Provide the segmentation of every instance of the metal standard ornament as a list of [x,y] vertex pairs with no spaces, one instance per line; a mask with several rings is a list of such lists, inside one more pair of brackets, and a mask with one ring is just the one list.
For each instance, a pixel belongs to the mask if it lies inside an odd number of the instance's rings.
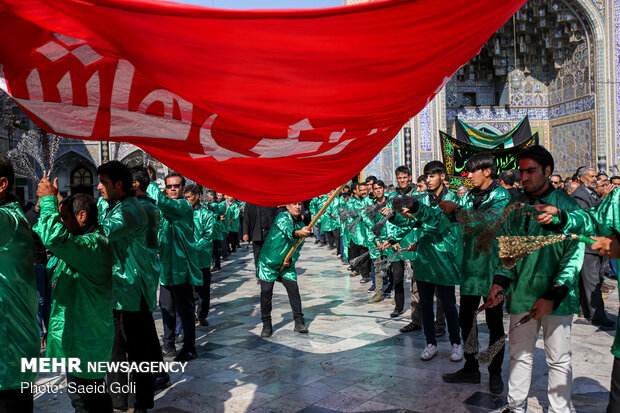
[[502,236],[498,237],[499,247],[499,254],[500,260],[506,269],[512,268],[521,260],[525,258],[535,251],[550,245],[561,242],[570,240],[574,240],[591,245],[596,241],[583,235],[567,234],[558,234],[560,235],[538,236]]

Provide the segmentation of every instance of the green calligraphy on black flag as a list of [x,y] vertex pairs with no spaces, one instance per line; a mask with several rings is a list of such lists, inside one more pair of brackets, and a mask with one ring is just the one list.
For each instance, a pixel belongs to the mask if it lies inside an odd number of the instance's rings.
[[[507,170],[517,169],[516,155],[523,149],[532,145],[538,144],[538,133],[530,134],[529,122],[526,116],[510,133],[495,136],[478,130],[457,119],[457,132],[467,130],[467,139],[458,139],[440,131],[442,155],[447,169],[451,187],[456,188],[461,185],[471,188],[471,181],[466,177],[465,165],[468,158],[479,152],[487,152],[492,154],[497,158],[498,173]],[[475,137],[479,135],[484,141],[484,145],[480,144],[482,140]]]

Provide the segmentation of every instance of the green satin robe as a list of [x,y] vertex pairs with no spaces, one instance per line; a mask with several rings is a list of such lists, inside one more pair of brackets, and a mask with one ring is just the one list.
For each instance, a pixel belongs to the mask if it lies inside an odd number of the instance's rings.
[[213,212],[216,214],[216,224],[214,236],[216,240],[223,240],[225,235],[222,235],[228,231],[225,224],[225,220],[222,220],[218,217],[221,216],[226,217],[227,208],[225,200],[223,200],[220,202],[215,201],[211,204]]
[[338,205],[334,199],[326,209],[322,217],[321,233],[323,233],[335,230],[339,228],[338,209]]
[[[411,214],[416,218],[411,224],[413,229],[416,219],[421,225],[417,234],[418,240],[418,247],[412,263],[415,269],[416,280],[447,286],[459,285],[461,278],[461,269],[463,254],[462,236],[459,225],[452,222],[436,203],[431,206],[431,197],[429,193],[429,196],[423,197],[418,200],[419,204],[419,209]],[[458,195],[448,190],[442,200],[445,201],[458,202]]]
[[145,278],[145,284],[149,295],[147,302],[157,302],[157,290],[162,270],[159,254],[159,233],[161,218],[161,214],[159,209],[155,204],[153,199],[145,196],[137,196],[138,200],[145,210],[147,217],[146,246],[148,254],[148,260],[142,270],[150,275]]
[[[510,200],[511,196],[505,188],[499,186],[490,192],[488,198],[480,204],[478,211],[486,218],[476,223],[476,229],[472,231],[463,233],[463,260],[460,293],[464,295],[482,296],[487,298],[492,285],[496,267],[499,262],[499,247],[496,237],[492,243],[488,255],[476,250],[477,243],[476,236],[495,221],[500,220],[503,211]],[[465,210],[474,210],[473,193],[470,191],[459,200],[460,207]]]
[[165,196],[155,184],[151,183],[147,189],[147,194],[154,199],[161,212],[162,217],[159,235],[160,241],[160,258],[162,266],[162,275],[160,279],[160,285],[171,286],[187,283],[194,285],[203,285],[202,274],[197,264],[198,262],[196,244],[194,236],[194,212],[190,203],[184,199],[172,199]]
[[261,249],[256,270],[257,277],[261,280],[271,282],[275,281],[280,274],[285,279],[293,281],[297,281],[297,276],[295,268],[295,264],[299,256],[302,247],[305,240],[303,240],[292,256],[290,265],[281,272],[280,269],[286,256],[290,249],[297,241],[293,234],[295,230],[300,230],[305,226],[302,220],[294,220],[292,216],[287,210],[279,214],[275,219],[272,225]]
[[196,240],[197,258],[198,259],[197,263],[198,267],[202,269],[210,267],[212,262],[213,246],[214,234],[216,222],[216,216],[208,207],[200,207],[194,210],[194,236]]
[[[583,263],[584,253],[584,244],[577,241],[567,241],[547,246],[535,251],[509,270],[499,263],[494,274],[505,277],[512,281],[510,286],[511,296],[511,305],[508,313],[517,314],[528,312],[534,303],[544,295],[554,283],[559,283],[567,287],[569,291],[562,301],[557,309],[552,312],[553,315],[567,315],[579,313],[579,290],[578,285],[579,273]],[[501,235],[510,236],[527,235],[531,236],[552,235],[553,233],[542,228],[535,219],[520,210],[516,210],[506,218],[502,226]],[[567,211],[574,211],[579,209],[578,203],[569,196],[561,191],[554,190],[533,204],[543,203],[556,206]],[[522,194],[511,201],[508,205],[518,202],[525,203],[530,203],[526,195]]]
[[43,243],[58,259],[51,279],[52,291],[51,296],[52,302],[47,341],[46,358],[80,358],[82,372],[72,372],[74,376],[86,379],[99,379],[105,377],[105,372],[88,372],[87,362],[110,362],[114,338],[112,268],[114,258],[110,244],[101,227],[85,235],[74,235],[68,232],[60,220],[57,198],[52,195],[41,198],[41,212],[37,223],[33,229],[41,239]]
[[[589,209],[574,210],[569,212],[566,216],[566,224],[562,231],[567,234],[577,234],[597,236],[608,236],[613,232],[609,229],[613,228],[620,233],[620,188],[615,188],[613,192],[606,196],[597,207]],[[616,357],[620,358],[620,323],[617,323],[617,327],[614,341],[611,352]],[[620,288],[618,292],[620,295]]]
[[[236,202],[232,202],[228,207],[225,220],[226,228],[227,232],[239,232],[239,228],[240,212],[239,204]],[[231,221],[232,219],[232,223],[228,223]]]
[[[403,217],[398,212],[393,217],[389,219],[386,225],[386,232],[387,238],[392,238],[400,244],[401,248],[407,248],[413,243],[417,242],[419,237],[420,232],[419,225]],[[415,259],[417,253],[414,251],[401,251],[401,254],[398,254],[391,259],[394,261],[400,261],[404,259],[412,261]],[[389,195],[387,207],[391,209],[393,208],[393,202],[395,198],[400,196],[400,192],[396,191]],[[396,251],[392,246],[384,251],[384,255],[389,256],[393,256]],[[415,194],[413,187],[411,190],[407,192],[407,195]],[[421,194],[427,194],[425,192]]]
[[156,293],[153,288],[156,284],[156,275],[146,270],[151,266],[149,252],[147,248],[147,232],[148,216],[140,202],[135,196],[127,196],[121,201],[100,210],[104,214],[99,216],[99,222],[110,242],[114,256],[113,270],[113,290],[116,310],[131,311],[140,311],[141,295],[145,298],[148,307],[152,312],[156,307]]
[[28,371],[21,373],[21,358],[38,358],[40,350],[39,328],[36,319],[38,308],[38,303],[32,251],[33,238],[31,229],[18,203],[6,200],[4,204],[0,204],[0,328],[0,346],[2,353],[0,360],[0,390],[19,389],[21,382],[33,382],[37,374]]

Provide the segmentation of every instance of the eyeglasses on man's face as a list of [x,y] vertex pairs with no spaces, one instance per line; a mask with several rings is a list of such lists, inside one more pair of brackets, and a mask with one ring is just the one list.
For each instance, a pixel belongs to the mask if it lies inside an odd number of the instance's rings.
[[180,188],[181,186],[181,184],[167,184],[166,187],[167,189],[176,188]]

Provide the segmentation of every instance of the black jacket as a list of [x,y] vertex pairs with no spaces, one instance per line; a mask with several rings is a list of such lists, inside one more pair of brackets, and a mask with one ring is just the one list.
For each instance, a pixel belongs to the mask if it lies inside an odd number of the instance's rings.
[[[576,201],[579,205],[581,209],[588,209],[597,206],[601,201],[597,194],[591,192],[582,185],[581,185],[575,189],[571,195]],[[592,254],[598,254],[588,245],[586,244],[585,253]]]
[[264,207],[249,203],[246,203],[243,218],[243,235],[248,235],[250,241],[264,241],[273,222],[276,216],[278,208],[276,207]]

